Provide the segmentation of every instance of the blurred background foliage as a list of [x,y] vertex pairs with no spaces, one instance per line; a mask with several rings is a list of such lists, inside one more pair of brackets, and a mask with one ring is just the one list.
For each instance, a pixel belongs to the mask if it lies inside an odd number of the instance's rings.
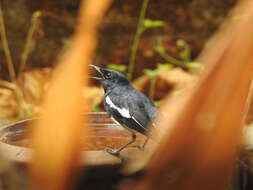
[[[204,0],[149,0],[146,15],[139,27],[142,27],[133,72],[133,85],[145,93],[159,106],[168,95],[176,95],[184,92],[184,88],[187,84],[196,81],[194,71],[202,68],[201,63],[193,62],[210,37],[214,33],[237,0],[224,0],[220,1]],[[17,102],[17,94],[11,86],[11,82],[3,47],[0,42],[0,76],[1,80],[0,87],[0,123],[5,123],[9,120],[23,119],[34,116],[40,109],[40,104],[47,88],[55,61],[59,55],[71,42],[70,38],[76,23],[77,10],[80,1],[65,0],[57,1],[45,0],[41,1],[23,0],[2,0],[2,7],[8,42],[13,62],[17,75],[17,85],[22,93],[23,102],[21,108]],[[143,0],[116,0],[108,11],[100,29],[98,46],[93,64],[121,71],[127,74],[131,51]],[[93,111],[103,111],[102,102],[103,90],[91,81],[89,89],[84,89],[83,95],[88,97],[93,106]],[[27,51],[25,66],[19,73],[24,51]],[[36,27],[32,20],[35,11],[40,11],[41,15],[37,19]],[[29,32],[34,25],[34,30],[30,34],[31,40],[27,42]],[[24,109],[21,115],[19,109]]]

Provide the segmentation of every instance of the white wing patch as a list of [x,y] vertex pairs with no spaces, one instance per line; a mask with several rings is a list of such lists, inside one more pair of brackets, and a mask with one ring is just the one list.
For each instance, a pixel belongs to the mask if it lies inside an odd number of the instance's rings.
[[108,105],[112,108],[116,109],[123,117],[127,118],[131,118],[131,117],[129,112],[130,111],[125,108],[120,108],[115,105],[111,100],[109,97],[110,96],[106,96],[105,100]]

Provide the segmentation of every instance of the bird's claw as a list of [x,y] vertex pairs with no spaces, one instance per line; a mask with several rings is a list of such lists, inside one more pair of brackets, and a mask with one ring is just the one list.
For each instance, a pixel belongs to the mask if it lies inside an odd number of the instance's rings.
[[135,145],[132,147],[137,148],[138,148],[138,149],[143,151],[144,150],[144,146],[142,145]]
[[105,147],[105,151],[110,154],[114,156],[115,156],[119,157],[120,155],[120,151],[117,150],[119,149],[115,149],[107,147],[106,149]]

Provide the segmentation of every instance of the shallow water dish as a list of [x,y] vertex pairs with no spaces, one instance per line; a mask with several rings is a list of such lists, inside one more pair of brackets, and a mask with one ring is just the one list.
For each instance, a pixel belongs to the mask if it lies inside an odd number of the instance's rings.
[[[90,133],[88,137],[88,142],[83,145],[82,155],[84,152],[86,156],[81,156],[81,162],[85,162],[86,165],[98,165],[115,164],[120,163],[120,160],[111,155],[104,151],[104,147],[110,147],[117,148],[123,145],[128,142],[131,137],[130,136],[129,132],[124,129],[113,121],[107,114],[103,112],[97,113],[88,113],[89,121],[88,125],[90,128]],[[30,141],[28,137],[29,133],[31,130],[31,123],[36,119],[30,119],[3,126],[0,130],[0,148],[3,149],[3,153],[11,160],[18,162],[28,163],[31,156],[32,150],[30,147]],[[137,144],[142,143],[144,136],[140,134],[137,134]]]

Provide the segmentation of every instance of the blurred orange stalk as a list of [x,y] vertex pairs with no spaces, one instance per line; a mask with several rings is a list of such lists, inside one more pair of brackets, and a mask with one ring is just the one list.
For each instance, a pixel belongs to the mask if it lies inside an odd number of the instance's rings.
[[110,0],[97,1],[91,0],[87,0],[82,2],[79,13],[78,24],[74,35],[72,39],[71,46],[61,57],[51,82],[43,107],[43,113],[41,119],[36,122],[34,126],[33,142],[34,154],[31,169],[31,173],[34,180],[34,189],[50,190],[69,189],[76,168],[79,162],[79,154],[81,146],[80,138],[88,132],[84,124],[86,120],[82,114],[83,108],[90,110],[89,103],[82,100],[81,95],[81,88],[87,84],[88,72],[88,65],[91,61],[97,41],[96,34],[98,26],[105,12],[110,4]]
[[[193,88],[188,91],[184,96],[173,99],[164,106],[162,110],[168,117],[162,118],[161,127],[166,133],[161,140],[160,145],[149,162],[147,168],[147,174],[141,182],[134,188],[139,190],[164,189],[189,190],[203,189],[208,190],[221,190],[229,188],[235,167],[235,161],[237,157],[241,141],[241,134],[245,116],[248,106],[248,96],[251,84],[253,69],[253,1],[241,1],[239,6],[234,11],[232,15],[209,45],[203,52],[198,61],[205,64],[207,68],[200,79],[199,83]],[[239,20],[234,19],[237,15],[241,16]]]

